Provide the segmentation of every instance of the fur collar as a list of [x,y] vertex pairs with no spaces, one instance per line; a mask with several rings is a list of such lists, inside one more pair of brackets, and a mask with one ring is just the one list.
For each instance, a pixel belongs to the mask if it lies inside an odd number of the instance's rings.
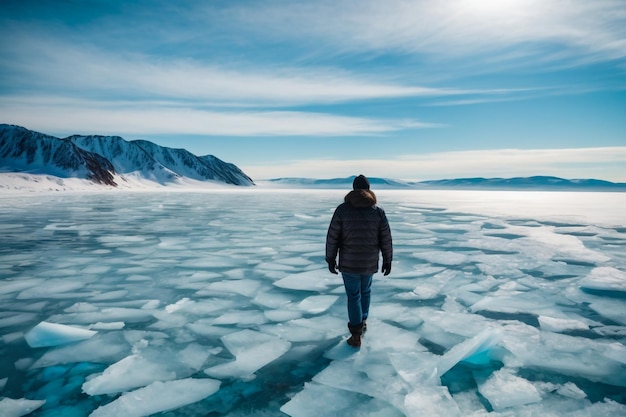
[[376,205],[377,201],[376,196],[371,190],[364,190],[360,189],[351,191],[345,196],[344,201],[348,203],[357,208],[370,207]]

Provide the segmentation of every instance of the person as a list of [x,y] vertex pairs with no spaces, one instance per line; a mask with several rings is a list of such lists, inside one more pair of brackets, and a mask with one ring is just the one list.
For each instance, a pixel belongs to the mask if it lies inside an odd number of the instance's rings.
[[[326,240],[326,260],[330,272],[334,274],[341,272],[347,297],[348,317],[348,328],[351,335],[346,342],[351,346],[357,348],[361,346],[361,338],[367,327],[366,322],[369,312],[373,274],[378,271],[380,252],[383,260],[381,272],[386,276],[391,272],[393,254],[391,230],[384,210],[377,206],[376,195],[370,189],[370,183],[366,176],[360,175],[353,179],[353,190],[346,195],[343,202],[335,210],[328,229]],[[339,254],[339,264],[335,261]]]

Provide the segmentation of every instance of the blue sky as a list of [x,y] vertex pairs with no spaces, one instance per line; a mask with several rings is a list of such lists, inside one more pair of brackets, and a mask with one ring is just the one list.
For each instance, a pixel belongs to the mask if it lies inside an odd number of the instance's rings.
[[62,1],[4,0],[0,5],[0,121],[61,137],[76,134],[120,135],[126,139],[147,139],[164,146],[181,147],[200,155],[211,154],[239,166],[254,179],[285,177],[340,177],[354,174],[411,180],[482,176],[487,177],[554,175],[569,178],[595,178],[626,182],[626,0],[454,0],[392,0],[140,1],[84,0]]

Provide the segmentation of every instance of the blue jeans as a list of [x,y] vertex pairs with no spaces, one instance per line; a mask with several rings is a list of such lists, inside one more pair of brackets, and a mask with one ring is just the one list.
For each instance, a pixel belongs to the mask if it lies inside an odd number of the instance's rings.
[[367,318],[369,311],[371,292],[371,287],[373,274],[358,274],[342,272],[345,290],[347,295],[347,302],[349,322],[351,326],[358,326],[362,324],[363,320]]

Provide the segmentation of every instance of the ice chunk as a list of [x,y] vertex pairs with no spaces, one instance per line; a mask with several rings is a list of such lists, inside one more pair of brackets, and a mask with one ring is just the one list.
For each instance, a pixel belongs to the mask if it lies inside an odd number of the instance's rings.
[[126,323],[122,322],[114,322],[106,323],[98,322],[91,325],[89,329],[102,330],[120,330],[124,328]]
[[245,279],[238,279],[234,280],[227,280],[214,282],[205,287],[208,292],[222,292],[240,294],[249,297],[251,297],[257,293],[261,285],[261,282],[257,280]]
[[28,332],[24,336],[28,344],[32,347],[44,347],[57,346],[83,340],[90,338],[96,334],[96,331],[89,330],[61,324],[42,321]]
[[440,380],[434,377],[433,372],[440,357],[430,352],[419,352],[407,351],[405,352],[395,352],[389,354],[389,360],[399,376],[412,387],[416,388],[428,385],[440,385]]
[[103,334],[98,334],[91,338],[81,342],[64,346],[60,346],[48,351],[31,366],[34,368],[46,367],[58,364],[81,362],[112,363],[122,358],[130,348],[128,344],[118,332]]
[[494,328],[487,328],[474,337],[463,342],[455,346],[442,357],[437,365],[436,371],[436,375],[440,377],[457,364],[462,361],[479,364],[489,362],[489,351],[501,340],[501,330]]
[[200,370],[210,355],[211,353],[206,347],[201,345],[197,343],[191,343],[185,348],[179,352],[179,356],[182,363],[190,367],[194,371]]
[[416,313],[415,309],[404,307],[396,303],[384,303],[380,302],[373,305],[370,310],[370,317],[375,317],[381,320],[389,321],[400,324],[403,328],[414,329],[423,323],[423,321]]
[[502,293],[494,293],[493,295],[487,296],[471,306],[471,311],[474,312],[486,311],[508,313],[512,314],[521,313],[536,315],[543,314],[548,316],[557,314],[559,309],[555,307],[554,299],[548,298],[543,292],[527,292],[510,294]]
[[581,280],[580,283],[581,288],[590,290],[610,292],[610,291],[625,292],[626,294],[626,272],[616,269],[615,267],[598,267],[593,269],[590,274]]
[[239,310],[239,311],[226,312],[218,317],[213,321],[213,324],[218,325],[224,325],[235,324],[243,326],[250,325],[257,325],[264,324],[267,320],[264,314],[260,311]]
[[495,372],[483,383],[479,382],[478,389],[480,393],[487,399],[495,411],[499,411],[511,407],[517,407],[541,401],[541,397],[535,387],[527,380],[513,374],[510,369],[503,368]]
[[204,370],[207,375],[215,377],[249,377],[259,369],[278,358],[289,350],[291,343],[278,337],[246,329],[241,331],[223,336],[221,339],[226,348],[235,356],[235,361],[222,364]]
[[237,330],[235,329],[221,326],[217,326],[213,325],[213,319],[202,319],[192,323],[190,323],[184,326],[197,334],[206,337],[220,337],[233,332]]
[[626,326],[626,300],[618,299],[614,299],[602,298],[604,299],[599,299],[588,306],[602,316],[607,318],[621,325]]
[[279,309],[275,310],[265,310],[264,315],[267,319],[276,322],[283,322],[292,320],[297,319],[302,317],[302,313],[299,311],[287,309]]
[[422,259],[434,265],[444,265],[449,266],[460,265],[468,261],[468,256],[461,253],[448,251],[425,251],[423,252],[419,252],[413,253],[413,256],[419,259]]
[[84,282],[75,281],[64,279],[51,279],[45,281],[34,287],[26,289],[19,293],[16,299],[23,300],[42,298],[45,299],[68,298],[72,298],[76,295],[69,292],[83,288],[87,284]]
[[273,291],[268,291],[264,292],[261,292],[255,296],[252,302],[262,307],[269,308],[278,308],[285,305],[290,303],[293,298],[285,294],[277,293]]
[[0,402],[0,415],[3,417],[19,417],[24,416],[30,413],[44,405],[46,401],[44,400],[31,400],[23,398],[19,399],[3,398]]
[[580,389],[577,385],[571,382],[569,382],[564,384],[557,389],[557,393],[565,397],[576,399],[583,399],[587,397],[586,393]]
[[221,382],[213,379],[200,379],[188,378],[174,381],[163,382],[157,381],[143,388],[127,393],[110,403],[98,408],[91,413],[89,417],[141,417],[178,408],[201,400],[213,394],[219,390]]
[[451,396],[447,388],[441,387],[421,387],[411,392],[405,397],[404,406],[405,415],[408,417],[421,417],[425,416],[432,417],[462,417],[463,415],[457,404]]
[[15,332],[11,333],[5,334],[1,336],[2,341],[6,344],[9,344],[14,342],[18,340],[22,340],[24,336],[24,332]]
[[176,379],[175,373],[168,369],[166,365],[153,362],[139,355],[131,355],[110,366],[100,375],[84,383],[82,387],[83,392],[92,395],[111,394],[125,391],[135,388],[145,386],[155,381],[164,381]]
[[473,314],[449,312],[444,312],[431,308],[422,308],[413,313],[429,325],[436,326],[440,332],[446,332],[462,336],[465,338],[470,338],[475,336],[487,327],[489,320],[482,316]]
[[280,411],[292,417],[315,417],[324,416],[329,417],[358,416],[381,417],[403,417],[404,415],[398,409],[383,401],[363,395],[314,383],[305,383],[303,390],[299,392],[288,402],[281,407]]
[[0,295],[12,293],[25,290],[42,284],[45,280],[37,278],[38,279],[30,278],[25,278],[18,280],[14,281],[8,280],[3,280],[0,289]]
[[533,327],[518,323],[512,322],[504,325],[502,338],[500,345],[513,355],[503,356],[504,364],[510,367],[521,367],[553,372],[574,377],[582,377],[594,382],[599,382],[622,387],[626,387],[626,374],[622,372],[624,365],[624,360],[619,358],[626,358],[626,347],[618,343],[609,344],[599,341],[549,332],[540,331]]
[[541,329],[554,332],[562,332],[570,330],[588,330],[589,326],[585,323],[579,320],[574,319],[570,319],[556,318],[545,316],[539,316],[538,320],[540,324]]
[[555,227],[549,226],[543,226],[534,228],[527,228],[528,237],[519,239],[533,246],[537,254],[541,253],[544,257],[558,259],[571,259],[591,263],[598,263],[610,260],[608,256],[585,247],[584,243],[576,236],[555,233]]
[[288,258],[276,259],[275,262],[286,265],[293,266],[297,266],[299,267],[311,265],[312,263],[311,261],[302,257],[290,257],[292,258]]
[[297,269],[292,266],[279,263],[260,263],[255,267],[258,269],[273,271],[284,271],[289,272],[294,271]]
[[328,386],[339,389],[363,394],[386,401],[392,404],[401,404],[403,400],[405,387],[401,380],[396,377],[395,370],[388,361],[385,355],[372,355],[366,354],[352,361],[347,360],[331,362],[323,371],[314,376],[313,381]]
[[316,296],[311,296],[306,298],[299,303],[298,306],[301,310],[307,313],[313,314],[317,314],[322,313],[329,309],[336,301],[340,297],[332,295],[320,295]]
[[274,282],[274,285],[283,288],[297,290],[302,290],[319,292],[323,292],[332,287],[335,287],[343,283],[336,276],[329,274],[327,270],[321,270],[317,269],[296,274],[292,274],[278,281]]
[[387,352],[404,351],[409,351],[426,350],[418,342],[419,335],[416,332],[407,330],[401,328],[381,321],[376,319],[368,319],[368,333],[365,334],[373,337],[365,337],[364,341],[369,349],[373,351],[379,351],[383,350]]
[[261,330],[267,333],[276,335],[291,342],[308,342],[321,341],[336,337],[342,334],[347,330],[345,321],[326,315],[321,316],[309,319],[301,318],[295,319],[278,325],[267,325],[261,326]]
[[58,314],[51,317],[51,320],[68,322],[75,324],[90,324],[96,322],[112,322],[123,321],[130,323],[145,322],[153,319],[152,313],[148,310],[122,307],[107,307],[97,311],[85,312],[77,312],[69,314]]
[[89,297],[91,301],[106,301],[110,300],[123,299],[128,294],[128,290],[115,290],[117,291],[112,291],[106,292]]
[[0,318],[0,328],[10,327],[31,322],[37,318],[37,315],[33,313],[16,313],[10,312],[8,317]]

